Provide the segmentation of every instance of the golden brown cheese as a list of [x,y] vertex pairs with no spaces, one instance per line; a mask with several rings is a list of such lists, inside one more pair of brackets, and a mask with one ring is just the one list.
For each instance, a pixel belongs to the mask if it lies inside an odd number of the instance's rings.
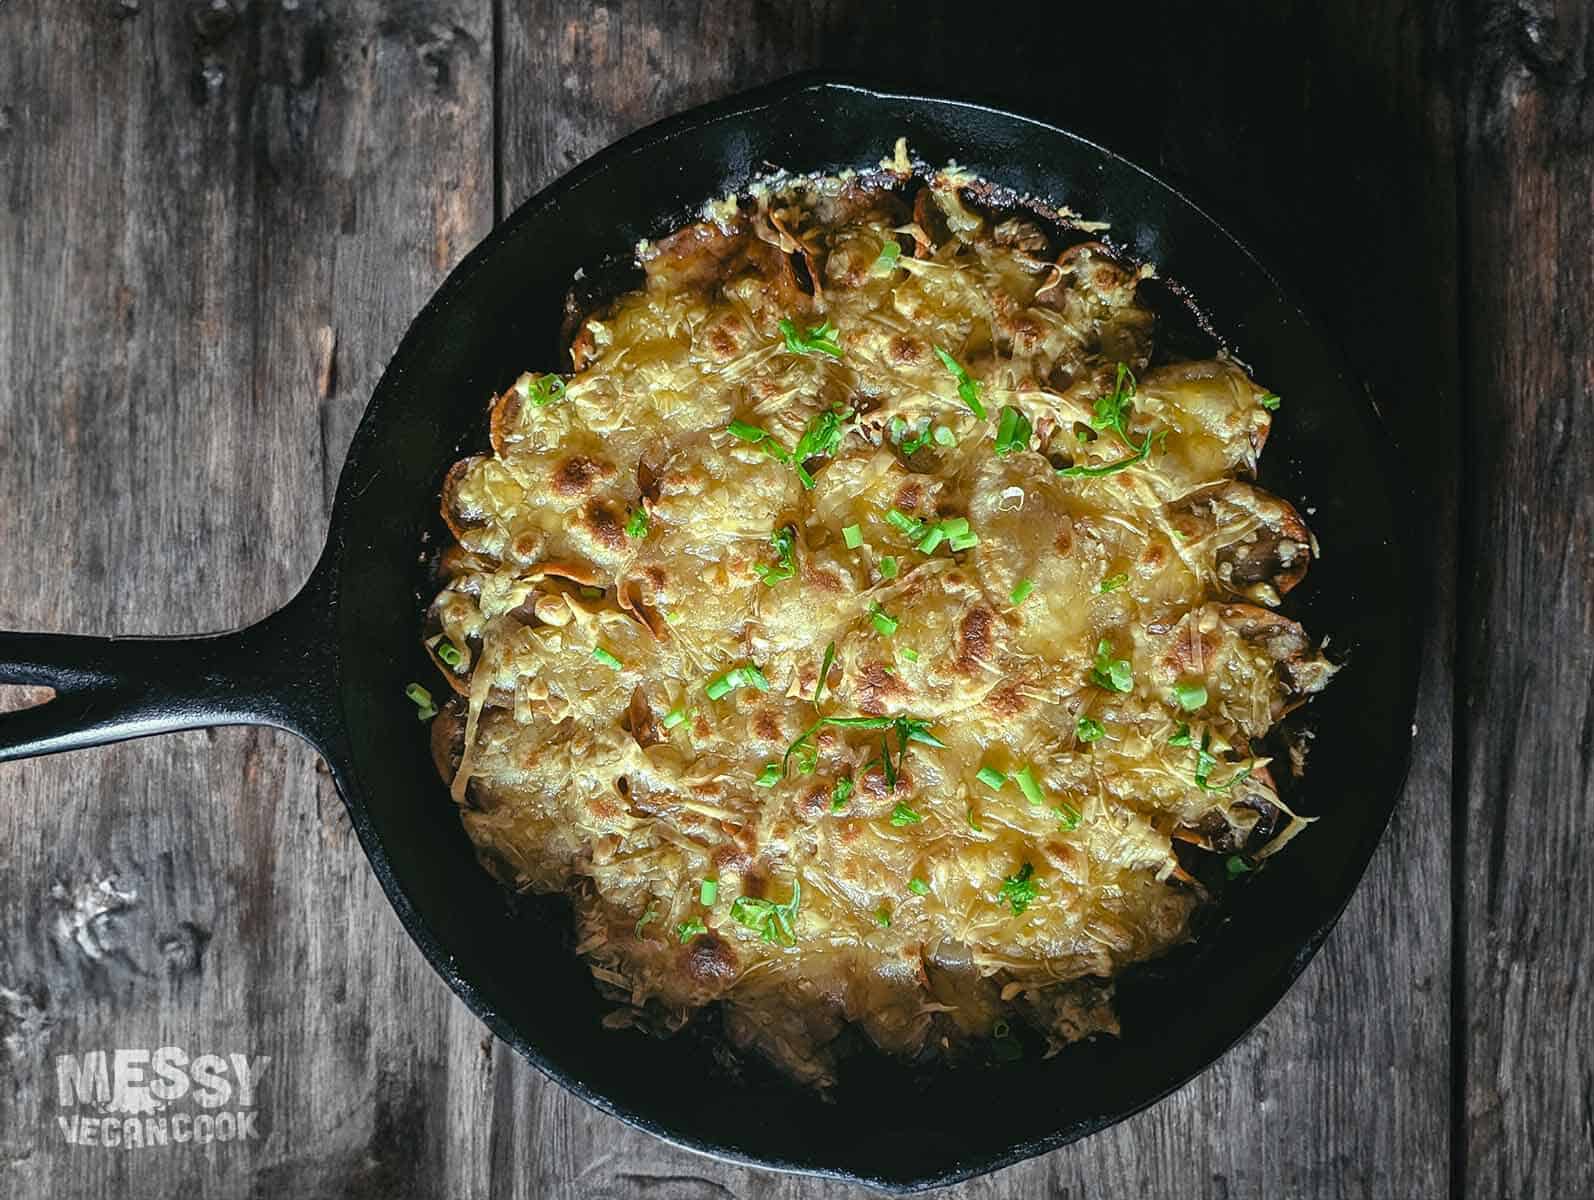
[[448,585],[432,606],[428,643],[459,696],[440,717],[433,744],[485,864],[513,888],[571,892],[594,976],[630,1007],[616,1016],[668,1031],[720,1000],[730,1036],[816,1086],[832,1080],[834,1043],[849,1023],[893,1054],[952,1053],[1018,1017],[1058,1042],[1117,1028],[1108,1001],[1113,975],[1180,942],[1207,889],[1185,866],[1204,853],[1252,867],[1304,826],[1280,801],[1257,741],[1333,672],[1295,624],[1267,610],[1302,579],[1315,545],[1294,509],[1250,483],[1277,401],[1230,359],[1152,364],[1156,318],[1137,296],[1144,270],[1022,213],[985,206],[968,179],[945,173],[919,186],[904,178],[803,180],[734,205],[641,250],[644,285],[589,316],[575,336],[571,377],[525,376],[492,406],[492,452],[461,461],[444,486]]

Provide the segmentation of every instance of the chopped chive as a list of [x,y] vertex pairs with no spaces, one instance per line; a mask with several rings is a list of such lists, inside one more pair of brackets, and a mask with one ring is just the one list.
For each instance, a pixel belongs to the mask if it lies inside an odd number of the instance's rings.
[[596,661],[615,670],[623,670],[623,663],[612,652],[601,646],[595,646],[590,656]]
[[892,237],[887,239],[878,257],[872,267],[872,273],[876,275],[887,275],[896,269],[901,250],[900,244]]
[[844,543],[847,548],[855,549],[860,547],[863,539],[859,525],[855,524],[843,527],[842,534]]
[[771,762],[766,764],[755,780],[755,786],[766,788],[773,788],[780,781],[782,773],[779,764]]
[[921,822],[923,817],[903,801],[898,801],[893,810],[890,817],[890,824],[896,827],[900,827]]
[[921,896],[928,895],[931,889],[927,883],[922,879],[918,877],[914,877],[909,880],[908,886],[909,890],[915,894]]
[[1039,784],[1036,780],[1030,766],[1026,765],[1014,772],[1012,777],[1022,793],[1032,806],[1041,806],[1044,802],[1044,794]]
[[917,547],[921,553],[928,555],[934,553],[946,536],[944,529],[938,524],[928,528],[923,537],[918,540]]
[[558,376],[549,374],[535,375],[528,373],[521,376],[515,384],[515,389],[524,399],[528,399],[535,405],[539,407],[558,401],[565,395],[567,389],[565,381]]
[[713,905],[716,901],[718,889],[718,880],[706,878],[701,881],[699,902],[705,907]]
[[1022,914],[1038,893],[1037,885],[1032,881],[1033,867],[1026,861],[1015,875],[1005,878],[998,894],[1000,900],[1007,902],[1015,915]]
[[662,720],[662,725],[665,730],[669,730],[687,721],[687,713],[684,705],[678,705],[667,712]]
[[1112,645],[1107,639],[1101,639],[1098,644],[1096,658],[1090,677],[1093,685],[1104,690],[1127,694],[1133,690],[1133,679],[1131,665],[1127,660],[1112,658]]
[[1166,440],[1167,429],[1153,433],[1148,433],[1142,445],[1136,448],[1134,453],[1122,459],[1098,466],[1075,465],[1065,468],[1058,468],[1056,474],[1063,477],[1074,477],[1097,478],[1112,475],[1147,460],[1155,443]]
[[933,426],[932,435],[935,442],[944,447],[953,447],[957,445],[957,439],[955,433],[949,428],[942,426]]
[[684,945],[695,937],[708,932],[707,927],[699,917],[693,917],[677,926],[677,935],[680,943]]
[[822,660],[818,679],[815,686],[814,703],[817,708],[820,703],[828,681],[828,676],[835,659],[835,643],[832,641],[827,644]]
[[1076,722],[1076,738],[1083,743],[1090,743],[1098,740],[1104,736],[1105,730],[1101,723],[1088,716],[1081,715]]
[[1032,430],[1031,422],[1022,411],[1013,406],[1004,406],[1001,411],[994,449],[999,456],[1007,456],[1019,450],[1027,449]]
[[436,654],[440,661],[451,667],[457,667],[462,661],[461,652],[449,641],[445,639],[438,643],[435,649]]
[[1010,602],[1015,606],[1020,605],[1033,593],[1035,586],[1034,582],[1028,578],[1022,578],[1015,585],[1010,594]]
[[742,441],[755,445],[761,445],[770,456],[784,463],[791,462],[791,455],[775,437],[760,427],[738,419],[733,419],[727,427],[728,431]]
[[1270,392],[1259,397],[1258,402],[1261,406],[1270,411],[1274,411],[1278,410],[1281,404],[1281,398],[1277,395]]
[[817,352],[838,358],[843,356],[843,351],[835,339],[837,331],[827,320],[820,325],[809,327],[806,334],[799,334],[797,325],[789,319],[783,317],[778,323],[787,350],[793,353]]
[[879,571],[883,579],[895,579],[898,573],[898,559],[893,556],[883,556],[879,563]]
[[1186,747],[1192,745],[1191,733],[1188,723],[1180,725],[1176,731],[1168,740],[1168,745],[1179,747]]
[[1126,572],[1106,577],[1099,584],[1098,591],[1103,594],[1110,593],[1126,586],[1130,580]]
[[888,909],[883,906],[875,913],[875,919],[878,925],[883,928],[889,928],[891,924],[891,916]]
[[973,806],[971,804],[966,811],[966,821],[970,829],[976,832],[983,832],[983,829],[976,818]]
[[934,346],[934,352],[943,364],[957,381],[957,391],[959,396],[977,418],[984,420],[987,415],[980,398],[980,385],[955,358],[940,346]]
[[919,661],[919,655],[917,651],[910,647],[901,647],[898,652],[903,659],[911,663],[915,663]]
[[645,508],[639,507],[631,516],[625,528],[628,536],[634,539],[645,539],[649,531],[649,517]]
[[881,635],[888,637],[893,635],[899,627],[899,622],[880,607],[878,603],[871,604],[870,615],[872,624]]
[[426,721],[436,716],[437,712],[431,693],[424,687],[417,683],[412,682],[405,687],[404,694],[417,707],[417,716],[419,720]]
[[987,765],[980,768],[976,774],[977,780],[993,790],[1000,790],[1005,784],[1007,776],[994,768]]
[[979,536],[972,532],[951,535],[948,541],[949,548],[955,552],[959,552],[973,548],[979,543]]
[[1227,878],[1232,879],[1253,870],[1252,866],[1240,855],[1229,855],[1225,862]]
[[1052,810],[1065,830],[1070,831],[1077,829],[1081,819],[1081,814],[1065,803],[1052,806]]
[[709,680],[705,685],[705,691],[709,698],[716,700],[721,699],[737,688],[751,687],[761,691],[768,691],[770,687],[767,679],[756,665],[746,664],[731,669]]
[[1207,703],[1208,697],[1207,691],[1204,685],[1200,683],[1191,684],[1181,683],[1176,683],[1172,689],[1174,697],[1181,708],[1187,712],[1196,711]]
[[731,912],[732,919],[745,927],[761,934],[764,941],[789,946],[795,945],[795,926],[801,895],[800,879],[794,877],[792,884],[792,898],[785,904],[777,904],[769,900],[743,895],[733,901]]
[[894,443],[900,443],[907,432],[908,426],[906,420],[899,415],[891,417],[887,427],[889,438]]
[[795,548],[795,529],[788,524],[772,531],[770,541],[777,558],[776,565],[756,564],[754,570],[768,587],[794,577],[796,573]]
[[904,513],[895,507],[890,507],[886,513],[886,520],[897,529],[911,537],[920,532],[923,522]]
[[831,799],[831,809],[832,813],[838,813],[844,809],[852,793],[853,787],[853,779],[849,776],[839,778],[834,786]]

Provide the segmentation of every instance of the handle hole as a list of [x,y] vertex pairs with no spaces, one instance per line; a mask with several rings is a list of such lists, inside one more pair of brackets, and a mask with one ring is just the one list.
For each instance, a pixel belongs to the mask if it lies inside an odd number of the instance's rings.
[[57,697],[54,688],[42,686],[0,684],[0,713],[20,711],[45,704]]

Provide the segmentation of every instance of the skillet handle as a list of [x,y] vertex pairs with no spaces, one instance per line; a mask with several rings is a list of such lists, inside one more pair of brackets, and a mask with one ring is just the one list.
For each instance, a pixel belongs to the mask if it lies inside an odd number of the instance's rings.
[[55,697],[38,706],[0,714],[0,762],[88,747],[156,734],[218,725],[261,724],[290,730],[324,749],[338,728],[334,668],[325,642],[311,631],[326,628],[327,589],[315,578],[287,605],[255,625],[229,633],[183,637],[101,637],[0,631],[0,682],[54,688]]

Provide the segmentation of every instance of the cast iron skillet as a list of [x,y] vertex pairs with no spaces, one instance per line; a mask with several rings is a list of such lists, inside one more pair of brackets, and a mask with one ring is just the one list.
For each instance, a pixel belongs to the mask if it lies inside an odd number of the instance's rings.
[[[341,476],[327,547],[305,587],[281,612],[236,633],[174,640],[0,633],[0,681],[52,686],[56,700],[0,718],[0,761],[168,731],[242,722],[273,725],[306,737],[326,759],[372,866],[405,927],[432,965],[498,1036],[588,1102],[671,1141],[746,1163],[850,1178],[902,1191],[960,1180],[1060,1146],[1137,1112],[1207,1067],[1270,1009],[1319,947],[1361,876],[1403,783],[1415,696],[1418,607],[1408,598],[1388,437],[1328,342],[1246,250],[1182,196],[1132,164],[1071,134],[1012,114],[941,99],[893,95],[808,76],[671,118],[617,143],[526,203],[466,258],[415,320],[372,397]],[[1298,807],[1328,816],[1256,878],[1189,952],[1121,983],[1122,1035],[1004,1067],[916,1071],[869,1053],[850,1059],[830,1104],[785,1084],[754,1062],[726,1074],[701,1036],[660,1040],[599,1027],[605,1005],[569,948],[567,914],[554,899],[511,904],[475,860],[402,688],[413,679],[438,687],[416,637],[426,584],[417,554],[447,467],[484,441],[485,402],[524,369],[556,369],[562,296],[575,271],[628,252],[639,238],[664,234],[707,199],[736,189],[768,164],[827,171],[876,163],[900,135],[928,162],[955,159],[983,177],[1109,222],[1119,244],[1194,291],[1214,326],[1286,400],[1264,459],[1265,483],[1306,506],[1325,553],[1289,607],[1315,634],[1330,632],[1346,669],[1310,707],[1318,746]]]

